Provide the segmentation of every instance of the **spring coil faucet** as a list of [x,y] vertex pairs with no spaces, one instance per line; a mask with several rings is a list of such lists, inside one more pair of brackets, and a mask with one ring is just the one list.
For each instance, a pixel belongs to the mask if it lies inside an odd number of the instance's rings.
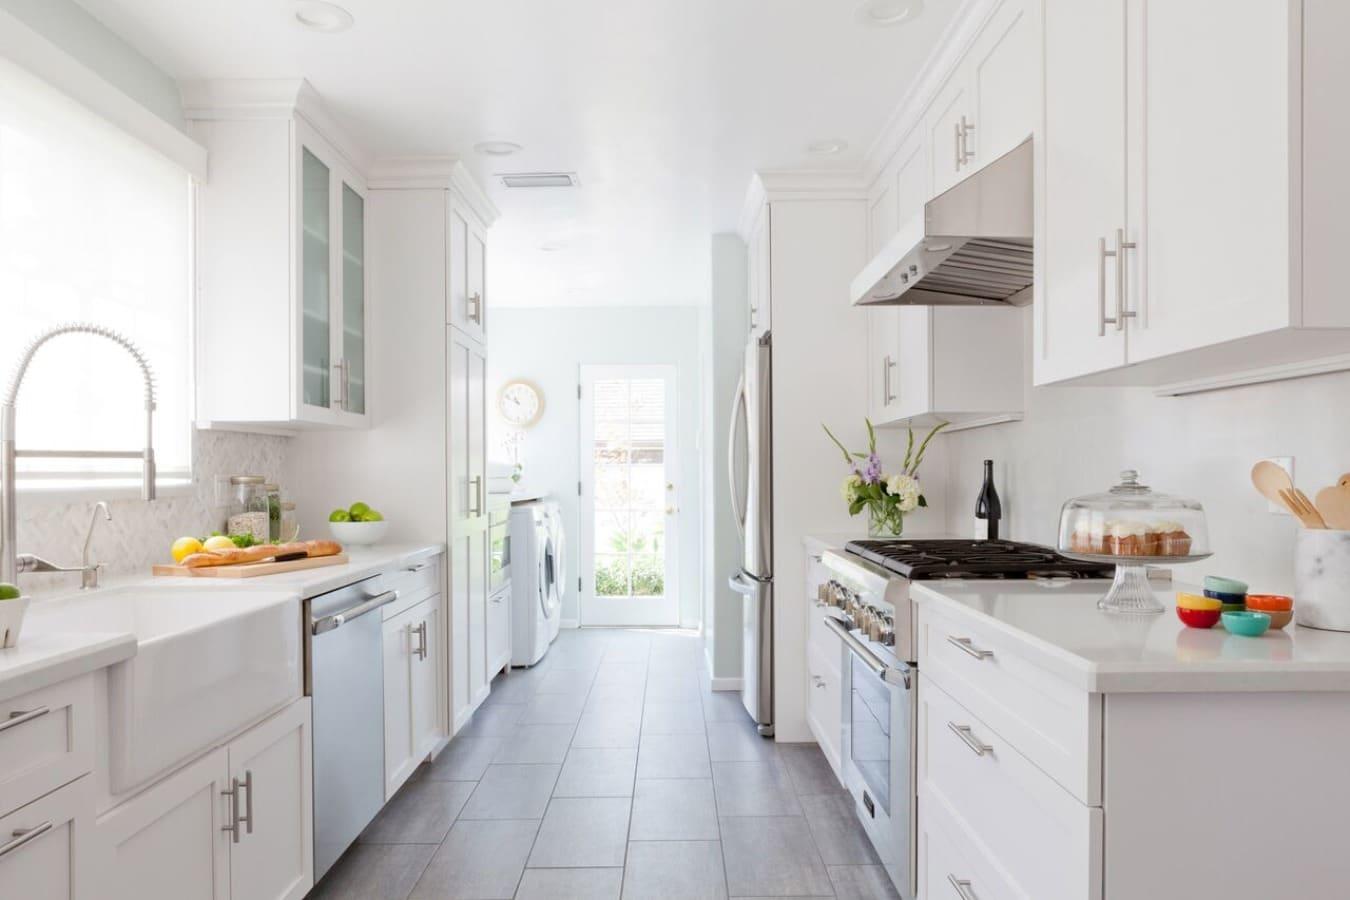
[[[138,458],[142,460],[142,499],[150,501],[156,498],[156,475],[152,431],[155,396],[154,376],[146,356],[131,340],[115,330],[94,323],[70,322],[49,328],[30,341],[21,353],[0,406],[0,582],[14,582],[21,571],[50,571],[56,569],[33,555],[17,553],[17,523],[16,466],[18,458],[75,459],[123,459]],[[144,450],[138,451],[64,450],[17,450],[15,443],[15,405],[22,382],[35,353],[49,341],[58,336],[76,333],[91,334],[111,340],[129,352],[142,371],[144,386],[145,434]]]

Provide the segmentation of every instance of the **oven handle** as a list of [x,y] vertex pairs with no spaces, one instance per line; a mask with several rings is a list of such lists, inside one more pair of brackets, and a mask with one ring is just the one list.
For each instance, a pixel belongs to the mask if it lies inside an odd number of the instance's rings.
[[889,666],[847,628],[840,619],[828,615],[824,619],[825,625],[837,635],[848,649],[883,681],[891,685],[901,685],[907,690],[911,688],[911,671],[909,665],[902,668]]

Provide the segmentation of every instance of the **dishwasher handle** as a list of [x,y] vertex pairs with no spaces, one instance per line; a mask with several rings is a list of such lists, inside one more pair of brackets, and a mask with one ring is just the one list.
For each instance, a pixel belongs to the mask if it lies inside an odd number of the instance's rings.
[[312,620],[311,625],[312,634],[317,636],[332,631],[353,620],[398,599],[399,595],[398,591],[392,590],[382,593],[342,612]]

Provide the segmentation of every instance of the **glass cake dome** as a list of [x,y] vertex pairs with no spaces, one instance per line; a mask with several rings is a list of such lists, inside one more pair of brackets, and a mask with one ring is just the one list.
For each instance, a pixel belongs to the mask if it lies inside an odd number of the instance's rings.
[[1069,558],[1116,564],[1117,570],[1112,587],[1098,605],[1102,609],[1115,612],[1163,612],[1164,606],[1156,599],[1147,581],[1146,566],[1197,561],[1209,557],[1210,551],[1204,510],[1199,501],[1156,492],[1141,483],[1135,470],[1121,472],[1121,483],[1105,492],[1075,497],[1064,504],[1060,519],[1058,550]]

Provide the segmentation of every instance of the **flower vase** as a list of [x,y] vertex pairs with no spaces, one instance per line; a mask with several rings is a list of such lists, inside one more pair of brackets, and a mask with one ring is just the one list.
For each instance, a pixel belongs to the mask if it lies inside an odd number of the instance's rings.
[[895,538],[901,536],[903,529],[903,514],[897,511],[888,517],[883,511],[869,506],[868,511],[868,536],[874,538]]

